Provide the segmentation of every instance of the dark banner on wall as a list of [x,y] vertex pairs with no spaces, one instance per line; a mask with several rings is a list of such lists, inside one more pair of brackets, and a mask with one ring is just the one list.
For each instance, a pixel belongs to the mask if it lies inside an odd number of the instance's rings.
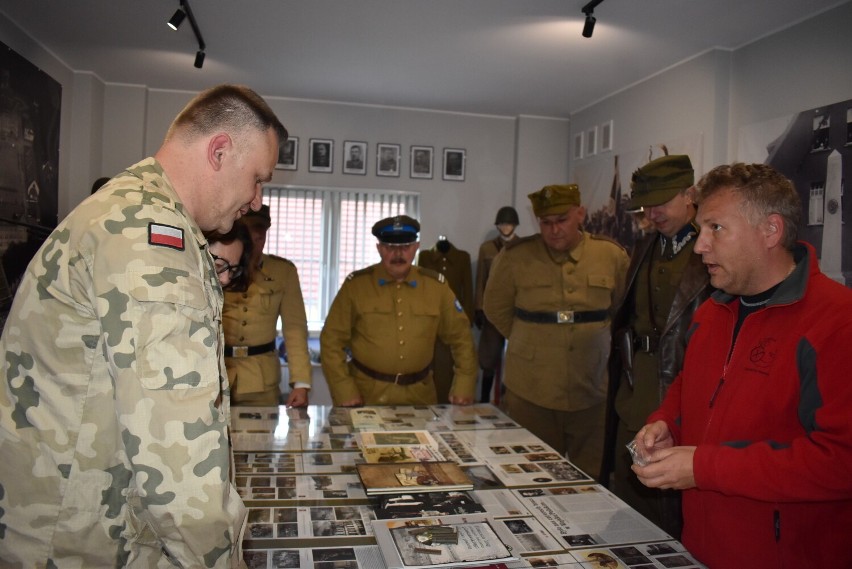
[[0,279],[0,317],[3,321],[20,278],[33,255],[51,229],[57,225],[58,205],[58,183],[59,137],[61,102],[61,85],[33,64],[0,41],[0,253],[2,260]]

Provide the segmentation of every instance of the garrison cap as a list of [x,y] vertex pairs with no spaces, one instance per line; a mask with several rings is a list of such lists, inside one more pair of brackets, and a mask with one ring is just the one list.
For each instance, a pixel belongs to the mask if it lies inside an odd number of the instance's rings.
[[262,204],[259,210],[255,211],[250,209],[242,218],[247,225],[261,225],[268,229],[271,225],[270,207],[266,204]]
[[631,182],[632,194],[626,208],[633,210],[643,207],[657,206],[665,203],[672,199],[680,192],[688,188],[694,184],[694,170],[688,155],[671,155],[658,158],[636,170],[633,174]]
[[418,221],[406,215],[401,215],[383,219],[375,223],[372,229],[372,233],[380,242],[390,244],[405,244],[417,241],[420,229],[420,225]]
[[581,206],[580,191],[577,184],[567,184],[565,185],[550,185],[543,187],[540,191],[529,194],[528,196],[532,203],[533,210],[535,217],[565,213],[573,206]]

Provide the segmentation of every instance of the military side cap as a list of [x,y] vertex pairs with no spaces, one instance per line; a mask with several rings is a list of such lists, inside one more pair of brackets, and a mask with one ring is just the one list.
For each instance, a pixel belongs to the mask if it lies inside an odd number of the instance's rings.
[[411,243],[417,241],[420,229],[420,225],[418,221],[406,215],[401,215],[383,219],[375,223],[372,228],[372,233],[381,243],[396,244],[402,244]]
[[245,222],[252,224],[263,224],[267,228],[271,226],[270,206],[263,203],[258,211],[249,210],[242,218]]
[[536,217],[565,213],[573,206],[579,206],[581,203],[579,188],[577,184],[569,184],[565,185],[547,185],[537,192],[529,194],[528,196],[532,203],[533,212]]
[[633,174],[631,182],[632,194],[626,208],[631,209],[661,205],[675,197],[678,193],[694,184],[694,170],[688,155],[672,155],[658,158],[636,170]]

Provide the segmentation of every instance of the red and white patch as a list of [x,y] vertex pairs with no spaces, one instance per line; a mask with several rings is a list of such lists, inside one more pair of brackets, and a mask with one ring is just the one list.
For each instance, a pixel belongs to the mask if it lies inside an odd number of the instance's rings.
[[163,224],[149,223],[149,244],[169,247],[180,250],[184,250],[184,231],[180,228]]

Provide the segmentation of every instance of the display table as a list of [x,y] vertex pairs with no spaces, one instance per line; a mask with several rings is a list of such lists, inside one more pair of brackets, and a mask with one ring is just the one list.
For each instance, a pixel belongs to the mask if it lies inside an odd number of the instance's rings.
[[[313,405],[303,409],[232,407],[232,432],[238,489],[250,513],[244,544],[244,557],[249,568],[386,568],[373,534],[372,520],[484,514],[511,534],[510,549],[519,560],[507,563],[508,567],[562,567],[567,569],[703,567],[679,543],[559,455],[553,449],[491,405],[481,404],[463,408],[449,405],[369,407],[352,409]],[[355,467],[364,461],[358,447],[358,432],[427,430],[437,442],[441,455],[460,464],[475,486],[471,491],[411,493],[367,497]]]

